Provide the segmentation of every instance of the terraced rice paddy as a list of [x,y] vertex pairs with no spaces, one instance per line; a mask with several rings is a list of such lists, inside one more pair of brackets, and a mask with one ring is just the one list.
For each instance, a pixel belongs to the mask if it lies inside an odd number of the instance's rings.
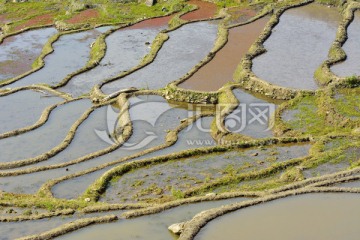
[[[5,23],[15,21],[0,11],[1,34],[0,59],[0,239],[99,239],[236,239],[240,237],[252,239],[357,239],[359,235],[356,225],[358,217],[360,157],[359,80],[357,69],[358,33],[360,3],[351,1],[330,7],[313,1],[243,4],[202,2],[197,0],[184,3],[158,3],[152,8],[141,5],[139,11],[154,9],[158,14],[145,14],[137,19],[130,18],[124,10],[134,11],[132,3],[124,4],[123,22],[107,22],[96,26],[97,19],[107,19],[104,14],[118,14],[103,6],[91,5],[70,13],[64,21],[74,30],[58,30],[48,25],[34,30],[30,23],[42,16],[55,17],[49,12],[14,23],[14,28],[30,24],[30,30],[13,35]],[[177,223],[180,231],[175,234],[167,229]]]

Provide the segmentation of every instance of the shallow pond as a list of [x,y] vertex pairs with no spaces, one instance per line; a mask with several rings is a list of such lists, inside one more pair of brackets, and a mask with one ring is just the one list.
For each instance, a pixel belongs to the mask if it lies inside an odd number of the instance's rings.
[[150,51],[150,44],[155,38],[159,32],[167,27],[167,23],[171,18],[170,16],[156,19],[144,21],[129,27],[117,31],[113,33],[106,38],[106,42],[107,48],[105,56],[97,67],[80,75],[75,76],[68,84],[58,90],[69,93],[74,96],[78,96],[86,93],[90,91],[94,85],[98,84],[104,80],[119,75],[122,71],[127,71],[139,64],[141,59]]
[[330,193],[326,194],[318,193],[285,198],[240,210],[215,219],[206,225],[195,238],[197,240],[204,239],[208,240],[217,239],[238,240],[240,236],[244,239],[275,239],[279,240],[298,239],[323,239],[334,240],[342,239],[347,240],[354,239],[358,239],[360,232],[358,225],[360,218],[360,196],[357,194]]
[[107,95],[121,89],[132,87],[136,87],[140,89],[156,89],[164,87],[169,83],[176,80],[187,73],[188,71],[206,56],[213,46],[217,35],[217,21],[211,21],[209,22],[198,22],[185,25],[178,29],[169,33],[168,32],[170,38],[166,41],[158,53],[153,63],[123,78],[107,84],[102,87],[102,89]]
[[6,132],[25,127],[36,123],[39,119],[43,111],[48,107],[54,104],[64,101],[64,100],[58,97],[50,96],[52,97],[46,97],[48,93],[42,93],[30,90],[26,90],[11,94],[6,96],[0,97],[0,107],[2,114],[0,114],[0,134]]
[[268,51],[253,60],[253,72],[262,79],[269,82],[280,86],[298,89],[314,90],[318,88],[313,76],[315,71],[327,57],[328,52],[331,45],[335,38],[338,25],[341,16],[335,8],[328,8],[327,6],[316,4],[311,4],[306,6],[288,10],[281,16],[279,24],[274,28],[271,35],[264,44],[264,48]]
[[120,240],[131,240],[135,239],[148,240],[162,240],[177,239],[177,236],[174,235],[166,228],[174,223],[178,223],[183,221],[190,220],[193,215],[209,208],[219,207],[223,205],[246,200],[245,198],[235,198],[233,199],[223,200],[190,204],[178,207],[156,214],[148,216],[144,216],[132,219],[120,220],[116,222],[104,225],[94,225],[57,238],[55,239],[94,239],[105,238],[109,240],[113,239]]
[[202,91],[216,91],[226,83],[233,80],[233,75],[242,58],[248,51],[250,47],[262,31],[269,19],[269,17],[265,17],[250,24],[230,29],[229,32],[228,41],[224,47],[220,51],[216,53],[215,57],[192,76],[180,85],[180,87],[185,88]]
[[[3,139],[0,140],[0,147],[1,151],[0,162],[9,162],[34,157],[47,151],[58,145],[64,139],[70,128],[74,123],[91,105],[88,100],[81,100],[72,102],[58,107],[51,113],[47,122],[41,127],[29,132],[19,135]],[[21,151],[18,151],[20,147]]]
[[238,89],[232,91],[240,103],[238,107],[228,116],[225,119],[225,125],[230,132],[237,133],[248,136],[256,138],[261,138],[274,136],[271,130],[273,126],[269,126],[271,117],[272,118],[276,108],[276,105],[257,98],[250,94]]
[[354,21],[350,25],[347,30],[348,38],[343,47],[343,49],[347,55],[347,59],[343,62],[335,65],[330,69],[339,76],[345,77],[346,76],[360,75],[360,46],[359,42],[360,36],[360,11],[356,11]]
[[12,88],[30,85],[40,83],[45,83],[51,85],[55,85],[62,81],[67,75],[85,66],[90,57],[90,46],[100,34],[110,29],[110,27],[102,27],[97,29],[71,34],[63,35],[53,44],[54,52],[46,57],[44,60],[45,64],[44,68],[13,83],[6,86]]
[[25,72],[31,70],[31,65],[40,54],[43,47],[50,37],[57,32],[55,28],[42,28],[44,29],[39,29],[25,32],[17,35],[6,38],[0,45],[0,81],[7,79],[12,78]]

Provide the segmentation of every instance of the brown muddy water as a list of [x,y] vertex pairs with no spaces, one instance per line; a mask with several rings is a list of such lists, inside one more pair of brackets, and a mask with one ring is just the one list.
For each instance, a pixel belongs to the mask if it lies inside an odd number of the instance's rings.
[[258,77],[271,83],[280,86],[298,89],[314,90],[319,87],[313,77],[315,71],[327,57],[329,49],[335,37],[339,21],[341,17],[337,9],[317,4],[311,4],[306,6],[288,10],[281,16],[279,24],[274,28],[271,35],[264,44],[264,48],[268,51],[253,60],[253,71]]
[[54,104],[64,101],[65,100],[58,97],[50,96],[52,97],[44,97],[49,95],[45,92],[43,93],[29,90],[25,90],[6,96],[0,97],[0,107],[2,114],[0,114],[0,134],[6,132],[25,127],[36,123],[39,119],[43,111],[48,107]]
[[91,47],[90,46],[100,34],[110,29],[112,27],[102,27],[91,30],[72,34],[63,35],[53,44],[54,52],[44,59],[45,65],[42,69],[11,84],[4,86],[11,88],[20,87],[40,83],[45,83],[51,85],[56,85],[69,74],[85,66],[89,59]]
[[356,194],[336,193],[317,193],[285,198],[240,210],[218,218],[208,223],[199,233],[194,239],[199,240],[203,239],[210,240],[217,240],[222,239],[231,240],[246,239],[259,240],[267,239],[286,240],[319,239],[336,240],[340,239],[345,240],[352,240],[359,239],[360,231],[358,224],[360,220],[360,195]]
[[217,6],[213,3],[204,1],[196,0],[191,0],[187,2],[188,4],[197,5],[198,7],[198,9],[182,16],[180,18],[184,20],[191,21],[206,19],[210,18],[214,16],[217,10]]
[[17,35],[6,38],[0,45],[0,81],[3,80],[12,78],[25,72],[31,70],[31,65],[40,54],[43,47],[50,37],[58,31],[54,28],[44,28],[42,29],[34,30],[25,32]]
[[117,31],[108,36],[105,41],[106,41],[107,50],[105,55],[98,66],[82,74],[73,77],[69,83],[63,87],[58,89],[58,90],[69,93],[73,96],[79,96],[89,92],[94,85],[98,84],[104,80],[114,77],[125,71],[127,71],[139,64],[141,59],[150,51],[150,46],[145,44],[152,42],[160,31],[168,27],[167,23],[171,18],[171,16],[158,18],[146,20],[134,25]]
[[346,76],[360,75],[360,40],[359,42],[360,36],[360,11],[356,11],[354,21],[350,25],[347,30],[348,38],[343,47],[343,49],[347,56],[347,60],[334,66],[330,69],[339,76],[345,77]]
[[229,32],[228,41],[224,47],[219,51],[211,61],[201,68],[192,76],[184,82],[179,85],[180,87],[194,90],[205,91],[215,91],[222,87],[226,83],[233,80],[233,75],[235,70],[243,56],[247,53],[250,47],[262,31],[269,19],[269,17],[265,17],[252,23],[242,26],[230,29]]
[[122,220],[104,225],[94,225],[57,238],[55,239],[75,239],[79,240],[92,239],[123,240],[162,240],[177,239],[178,237],[168,231],[167,227],[174,223],[184,222],[182,221],[190,220],[192,216],[204,210],[236,202],[247,200],[246,198],[236,198],[232,199],[197,203],[181,206],[155,214],[148,216],[144,216],[132,219]]

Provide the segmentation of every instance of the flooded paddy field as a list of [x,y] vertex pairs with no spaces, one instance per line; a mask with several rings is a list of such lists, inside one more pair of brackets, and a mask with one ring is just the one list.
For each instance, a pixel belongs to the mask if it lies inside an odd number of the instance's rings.
[[31,65],[40,54],[45,44],[51,36],[57,33],[56,29],[52,28],[46,28],[30,31],[17,35],[6,38],[0,45],[0,81],[12,78],[16,76],[31,70]]
[[[359,195],[354,194],[308,194],[301,196],[296,196],[267,203],[259,206],[255,206],[240,210],[215,219],[206,225],[194,239],[219,239],[224,238],[229,239],[238,239],[240,235],[245,238],[258,239],[296,239],[300,238],[313,239],[337,239],[345,237],[347,239],[356,239],[360,232],[355,223],[359,220],[359,209],[357,206],[360,201]],[[256,222],[256,229],[261,228],[263,231],[255,231],[253,222]],[[221,233],[217,229],[222,229]],[[310,212],[312,217],[309,219]]]
[[22,91],[6,96],[0,97],[0,108],[2,111],[6,111],[7,114],[0,114],[0,121],[1,122],[0,129],[0,134],[10,131],[25,127],[33,124],[39,119],[43,111],[48,107],[57,103],[63,102],[64,99],[54,96],[49,95],[45,92],[39,92],[28,90]]
[[215,21],[208,22],[198,22],[185,25],[178,29],[169,33],[169,40],[165,42],[154,61],[150,64],[136,72],[125,77],[104,85],[102,88],[103,93],[110,94],[118,90],[131,87],[135,87],[141,89],[158,89],[164,87],[169,83],[176,80],[187,73],[190,69],[204,58],[211,49],[215,41],[218,27]]
[[359,41],[358,40],[360,37],[360,11],[355,11],[355,17],[353,21],[348,28],[347,32],[348,38],[343,47],[343,49],[347,55],[347,59],[343,62],[332,66],[331,70],[336,74],[341,77],[352,76],[360,76],[360,61],[359,57],[360,53]]
[[[225,125],[230,132],[234,132],[255,138],[261,138],[274,136],[271,131],[272,127],[270,121],[276,109],[276,105],[257,98],[250,94],[243,91],[239,89],[235,89],[233,92],[239,102],[239,106],[228,116],[225,119]],[[261,116],[260,118],[259,113],[263,113]]]
[[250,47],[262,31],[269,19],[269,17],[264,17],[252,23],[234,28],[229,30],[228,42],[226,44],[215,56],[212,60],[179,86],[185,88],[201,91],[215,91],[222,87],[226,83],[233,80],[233,75],[237,66],[242,58],[248,51]]
[[[178,141],[173,145],[160,150],[148,153],[142,156],[132,159],[134,162],[142,159],[155,157],[198,147],[202,145],[210,146],[214,146],[214,141],[209,134],[199,136],[201,132],[197,126],[201,121],[201,126],[208,129],[213,118],[210,117],[199,120],[188,128],[180,132]],[[107,167],[85,175],[63,181],[55,185],[52,189],[54,195],[60,198],[75,199],[85,192],[86,188],[97,179],[103,175],[106,171],[111,170],[114,166],[118,166],[122,164],[119,164]],[[158,137],[145,147],[133,150],[121,147],[113,152],[98,158],[98,162],[102,162],[108,159],[114,160],[123,158],[141,151],[162,145],[164,143],[164,139]],[[141,139],[141,132],[136,130],[139,129],[135,122],[134,127],[134,132],[128,142],[137,142],[137,139]],[[197,138],[196,142],[189,142],[185,139],[195,137]],[[162,127],[158,128],[162,130]]]
[[262,79],[276,85],[290,88],[312,90],[319,88],[314,79],[314,75],[315,71],[326,58],[330,47],[335,38],[338,25],[341,17],[336,8],[329,8],[326,6],[315,4],[311,4],[306,6],[288,10],[280,17],[280,22],[272,31],[271,35],[264,44],[264,48],[268,51],[253,60],[253,72]]
[[99,201],[115,203],[116,202],[131,202],[136,201],[166,198],[173,197],[184,192],[190,188],[204,184],[226,176],[253,171],[269,167],[272,163],[285,161],[294,158],[303,157],[308,155],[309,146],[304,146],[276,147],[262,150],[256,149],[244,151],[235,151],[219,154],[183,159],[179,161],[172,161],[162,164],[150,166],[143,169],[136,170],[117,179],[115,178],[111,181],[110,185],[105,194]]
[[129,70],[139,64],[141,59],[150,52],[150,45],[160,31],[166,28],[171,17],[172,16],[147,20],[126,28],[118,30],[107,37],[106,42],[107,50],[105,56],[97,67],[77,76],[73,77],[70,82],[58,90],[71,94],[74,97],[90,92],[93,86],[107,79],[118,76],[119,74]]
[[112,224],[95,226],[82,230],[76,232],[72,234],[66,235],[56,239],[86,239],[89,237],[100,237],[99,233],[102,233],[103,238],[105,234],[107,239],[119,239],[119,237],[123,239],[149,239],[160,240],[177,239],[178,237],[170,232],[167,228],[170,224],[188,220],[195,214],[209,208],[218,207],[223,205],[246,200],[246,198],[234,198],[232,199],[197,203],[180,206],[170,210],[164,211],[164,212],[148,216],[144,216],[132,219],[124,220],[120,220]]
[[90,46],[100,34],[110,29],[110,27],[104,27],[72,34],[62,35],[59,40],[53,44],[54,52],[46,57],[44,60],[45,64],[44,68],[32,74],[20,79],[13,83],[5,86],[7,88],[12,88],[26,86],[33,84],[43,83],[51,85],[55,85],[59,83],[69,74],[85,66],[90,56]]
[[[39,128],[29,132],[20,135],[7,138],[0,140],[1,156],[1,161],[2,163],[15,161],[34,157],[47,151],[61,143],[72,125],[91,105],[85,100],[79,100],[60,106],[52,112],[46,124]],[[21,145],[22,151],[16,151]],[[34,141],[34,139],[39,139],[39,141]]]
[[[359,236],[352,223],[356,221],[360,165],[358,80],[352,70],[345,70],[343,75],[334,69],[343,66],[356,66],[355,40],[360,4],[348,2],[339,7],[307,2],[299,4],[285,2],[271,3],[212,3],[195,0],[184,3],[156,3],[152,8],[139,3],[137,11],[148,11],[136,19],[126,15],[125,10],[133,12],[134,3],[127,3],[120,22],[89,28],[81,22],[91,15],[91,26],[105,14],[118,14],[119,7],[109,10],[106,5],[86,6],[62,21],[80,31],[58,32],[61,36],[52,43],[53,52],[41,48],[58,30],[47,27],[4,38],[0,48],[0,81],[27,72],[37,57],[43,54],[44,65],[41,69],[0,88],[0,239],[12,239],[35,234],[37,239],[47,238],[68,239],[102,238],[111,239],[235,239],[239,237],[261,239],[263,232],[275,238],[330,238],[355,239]],[[343,47],[349,58],[331,69],[342,78],[335,84],[324,85],[319,90],[313,74],[331,74],[319,67],[327,58],[330,47],[346,33],[337,31],[353,10],[355,16],[347,31],[348,38]],[[221,211],[243,204],[247,207],[211,221],[198,233],[188,234],[193,226],[199,230],[197,219],[222,206]],[[175,235],[168,226],[184,221]],[[262,42],[267,51],[258,56]],[[266,231],[254,231],[255,223]],[[317,216],[309,221],[309,212]],[[222,42],[224,47],[214,53]],[[6,62],[6,68],[1,68],[1,62]]]

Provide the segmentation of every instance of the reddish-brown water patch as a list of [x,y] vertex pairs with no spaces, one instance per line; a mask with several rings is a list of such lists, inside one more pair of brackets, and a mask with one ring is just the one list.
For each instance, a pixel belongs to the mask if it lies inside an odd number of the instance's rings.
[[20,30],[24,28],[36,26],[47,25],[52,24],[54,21],[54,15],[53,13],[49,13],[43,15],[37,16],[15,27],[14,31],[16,31]]
[[9,22],[10,20],[8,18],[7,14],[0,14],[0,24],[4,24]]
[[145,20],[131,26],[126,29],[137,29],[150,28],[154,28],[161,27],[165,25],[167,25],[170,20],[174,15],[175,14],[167,16],[154,18]]
[[212,17],[215,15],[217,8],[217,6],[213,3],[202,1],[196,0],[192,0],[188,2],[188,4],[197,5],[198,7],[198,9],[189,13],[185,14],[186,15],[181,16],[181,19],[189,21],[204,19],[207,19]]
[[190,78],[180,85],[180,87],[196,90],[205,91],[215,91],[222,87],[227,82],[231,81],[233,78],[233,74],[241,59],[245,55],[252,44],[262,31],[269,19],[269,17],[265,17],[250,24],[230,29],[229,32],[228,42],[215,56],[210,62],[203,67]]
[[77,14],[70,19],[65,22],[72,24],[85,23],[95,19],[99,17],[99,12],[95,9],[89,9],[82,11]]
[[242,23],[247,21],[253,17],[257,14],[257,11],[253,9],[245,8],[230,8],[228,11],[228,12],[231,16],[231,18],[228,23],[230,25],[235,24]]

